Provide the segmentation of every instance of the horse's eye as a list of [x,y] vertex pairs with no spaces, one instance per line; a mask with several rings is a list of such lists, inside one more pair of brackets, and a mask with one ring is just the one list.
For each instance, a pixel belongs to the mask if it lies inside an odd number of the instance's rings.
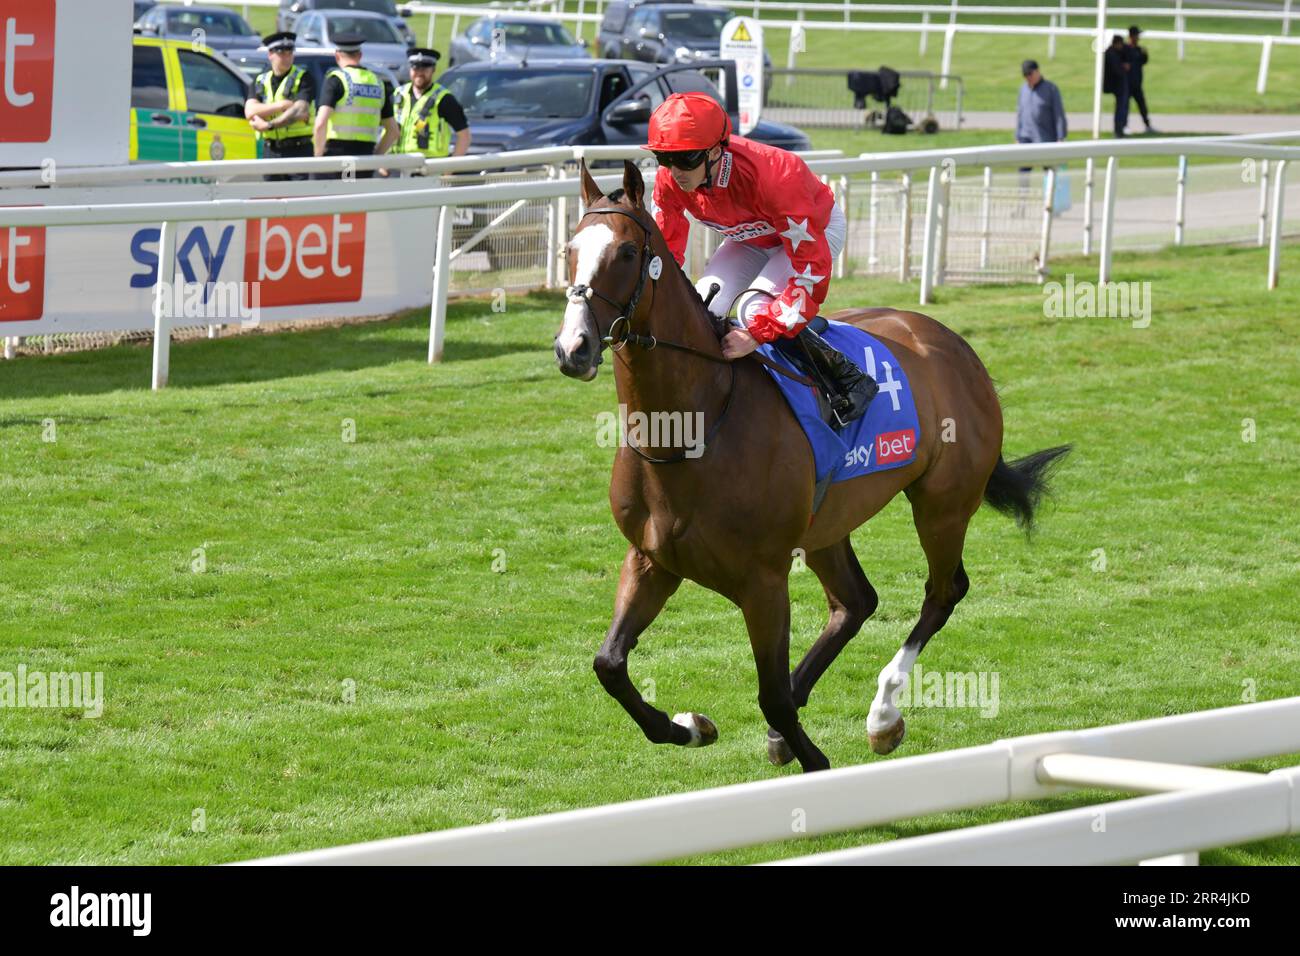
[[629,244],[622,247],[622,258],[626,260],[630,260],[634,258],[636,254],[636,248]]

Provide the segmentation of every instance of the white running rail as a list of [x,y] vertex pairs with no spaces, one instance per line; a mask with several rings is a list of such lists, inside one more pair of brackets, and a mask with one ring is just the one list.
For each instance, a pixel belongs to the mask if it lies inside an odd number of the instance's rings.
[[[1089,864],[1130,863],[1177,855],[1193,863],[1197,851],[1300,832],[1300,766],[1261,774],[1202,768],[1300,753],[1300,696],[1271,701],[1083,730],[1020,737],[976,747],[657,798],[255,860],[251,864],[300,865],[539,864],[642,864],[796,838],[871,827],[924,815],[1055,795],[1079,786],[1155,795],[784,861],[788,863]],[[691,758],[667,753],[664,760]]]

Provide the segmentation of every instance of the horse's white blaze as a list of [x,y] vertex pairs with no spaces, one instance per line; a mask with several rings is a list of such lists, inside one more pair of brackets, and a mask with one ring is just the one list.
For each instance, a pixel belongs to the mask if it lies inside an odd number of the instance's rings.
[[868,732],[874,734],[887,730],[895,725],[901,716],[896,704],[896,694],[903,686],[919,653],[904,646],[881,672],[878,679],[878,692],[873,701],[867,720]]
[[[615,239],[613,231],[608,225],[598,224],[583,229],[570,241],[569,246],[577,252],[577,262],[574,281],[574,285],[589,285],[606,249]],[[578,348],[583,333],[588,329],[587,316],[587,301],[581,297],[571,295],[565,311],[564,323],[557,338],[557,345],[567,354]]]

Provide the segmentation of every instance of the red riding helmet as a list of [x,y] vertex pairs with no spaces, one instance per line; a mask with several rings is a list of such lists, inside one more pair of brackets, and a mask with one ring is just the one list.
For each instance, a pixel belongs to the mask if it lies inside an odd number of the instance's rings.
[[723,108],[709,95],[702,93],[678,93],[670,96],[656,109],[650,119],[647,144],[643,148],[655,151],[685,151],[711,148],[726,140],[732,132],[730,118]]

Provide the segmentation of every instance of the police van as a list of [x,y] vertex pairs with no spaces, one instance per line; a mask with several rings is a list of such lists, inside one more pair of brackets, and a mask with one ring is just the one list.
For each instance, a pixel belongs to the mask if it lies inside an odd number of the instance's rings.
[[151,162],[238,159],[258,158],[259,140],[243,114],[251,83],[240,70],[213,49],[188,41],[137,35],[133,39],[133,55],[130,124],[130,160]]

